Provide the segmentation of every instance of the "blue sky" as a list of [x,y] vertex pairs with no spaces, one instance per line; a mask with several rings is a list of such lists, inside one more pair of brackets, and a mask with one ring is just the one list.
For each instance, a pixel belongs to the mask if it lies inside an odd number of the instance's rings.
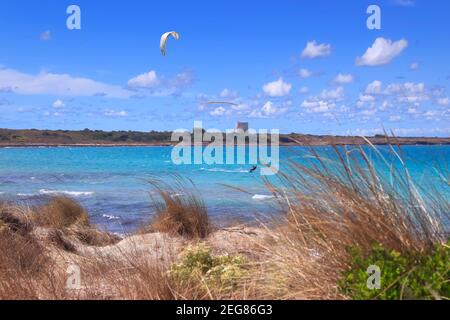
[[[450,63],[450,2],[434,0],[337,1],[323,0],[236,1],[232,0],[199,1],[87,0],[58,1],[2,0],[0,6],[0,127],[7,128],[137,130],[172,130],[192,127],[195,120],[202,120],[206,128],[232,129],[237,120],[249,121],[253,128],[279,129],[283,132],[298,132],[316,134],[374,134],[386,129],[401,135],[449,136],[450,130]],[[68,30],[66,26],[66,7],[76,3],[81,9],[81,30]],[[381,30],[368,30],[366,9],[371,3],[381,7]],[[159,43],[162,34],[173,29],[181,35],[180,41],[169,39],[165,58],[160,54]],[[207,101],[227,101],[235,104],[215,105]]]

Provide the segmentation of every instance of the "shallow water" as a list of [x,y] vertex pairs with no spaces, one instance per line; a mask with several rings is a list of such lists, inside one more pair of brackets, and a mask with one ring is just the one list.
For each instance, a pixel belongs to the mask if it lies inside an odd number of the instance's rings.
[[[172,147],[90,147],[82,148],[60,147],[58,148],[0,148],[0,199],[13,200],[31,204],[43,198],[57,194],[65,194],[79,200],[88,210],[94,223],[111,231],[121,233],[129,232],[151,216],[153,211],[150,199],[151,187],[147,181],[155,176],[166,181],[173,173],[190,179],[195,183],[213,218],[253,220],[255,213],[273,211],[273,200],[264,185],[259,173],[249,174],[250,164],[236,165],[174,165],[171,160]],[[448,196],[448,186],[436,172],[435,168],[448,178],[447,163],[450,158],[450,146],[404,146],[402,150],[407,167],[411,175],[419,184],[430,183]],[[280,147],[280,171],[287,171],[287,164],[290,160],[308,164],[313,161],[305,147]],[[318,147],[314,149],[334,161],[336,158],[331,147]],[[246,190],[246,193],[232,188],[225,185],[235,186]],[[374,156],[374,152],[367,148],[369,156]],[[388,147],[379,147],[384,153]]]

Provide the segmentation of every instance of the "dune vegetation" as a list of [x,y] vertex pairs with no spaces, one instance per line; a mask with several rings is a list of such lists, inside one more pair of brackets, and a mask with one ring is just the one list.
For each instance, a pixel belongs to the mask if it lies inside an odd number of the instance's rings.
[[[71,198],[57,197],[40,206],[28,207],[7,203],[0,204],[0,299],[450,299],[449,199],[435,185],[415,184],[402,162],[401,153],[392,146],[388,156],[373,149],[370,156],[365,148],[355,147],[350,151],[336,146],[337,163],[318,155],[311,149],[312,161],[307,165],[292,163],[288,173],[280,174],[278,182],[266,181],[267,187],[285,214],[268,217],[255,226],[237,224],[220,228],[214,226],[203,203],[192,185],[152,183],[158,197],[153,200],[156,214],[134,234],[121,238],[100,230],[91,224],[87,212]],[[379,288],[371,289],[367,286],[369,266],[377,266],[380,270]],[[80,269],[79,286],[68,286],[73,266]],[[374,164],[373,157],[378,157],[382,164],[390,168],[388,176]]]

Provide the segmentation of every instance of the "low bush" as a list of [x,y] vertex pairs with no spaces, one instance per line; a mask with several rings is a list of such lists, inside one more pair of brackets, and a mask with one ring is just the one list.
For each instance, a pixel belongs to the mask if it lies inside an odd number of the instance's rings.
[[229,291],[236,288],[247,272],[245,266],[246,262],[246,258],[240,255],[230,256],[232,255],[223,255],[215,256],[211,253],[211,249],[202,244],[197,246],[187,248],[180,263],[171,265],[169,273],[176,281],[182,285],[195,282],[205,285],[209,288],[215,289],[219,291]]
[[[450,249],[449,245],[437,245],[432,252],[428,253],[413,252],[409,253],[400,253],[394,250],[389,250],[380,245],[375,245],[369,254],[364,255],[361,249],[356,247],[351,248],[349,252],[352,259],[351,269],[347,271],[343,280],[341,281],[340,286],[344,293],[351,298],[356,299],[391,299],[450,299]],[[380,277],[380,289],[370,289],[367,282],[369,278],[367,271],[370,266],[377,266],[381,272]]]

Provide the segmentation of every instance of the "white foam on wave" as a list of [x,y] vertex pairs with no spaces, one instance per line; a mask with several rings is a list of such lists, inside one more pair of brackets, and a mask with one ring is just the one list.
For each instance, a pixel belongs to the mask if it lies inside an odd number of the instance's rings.
[[270,195],[264,195],[256,194],[251,198],[254,200],[267,200],[272,199],[275,197]]
[[174,193],[170,195],[172,198],[181,197],[185,196],[187,194],[181,193]]
[[44,195],[48,194],[50,195],[54,194],[58,195],[67,195],[76,197],[85,196],[89,196],[94,194],[94,192],[80,191],[68,191],[52,190],[42,189],[38,192],[41,194],[45,194]]
[[121,218],[113,215],[103,214],[102,217],[107,219],[110,220],[118,220]]

